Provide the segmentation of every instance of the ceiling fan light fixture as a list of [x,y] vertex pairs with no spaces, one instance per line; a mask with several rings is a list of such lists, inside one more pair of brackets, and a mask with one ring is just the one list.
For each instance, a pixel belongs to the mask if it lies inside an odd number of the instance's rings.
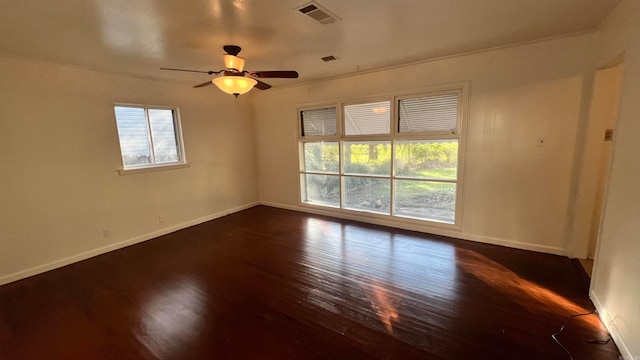
[[258,82],[254,79],[249,77],[239,76],[222,76],[220,77],[215,77],[212,81],[219,89],[228,94],[235,95],[239,95],[244,94],[251,90]]
[[258,79],[267,78],[273,78],[294,79],[299,77],[298,71],[288,70],[256,71],[244,71],[245,59],[237,56],[241,49],[238,45],[224,45],[223,50],[227,53],[224,56],[225,70],[216,71],[212,70],[206,71],[175,68],[159,68],[162,70],[191,72],[198,73],[204,73],[210,75],[221,75],[213,79],[204,83],[193,86],[195,88],[199,88],[215,84],[218,88],[226,93],[237,96],[246,93],[255,87],[260,90],[267,90],[272,86]]
[[242,58],[237,56],[226,54],[228,55],[224,55],[224,59],[225,67],[228,69],[232,69],[241,72],[243,71],[245,62],[245,59]]

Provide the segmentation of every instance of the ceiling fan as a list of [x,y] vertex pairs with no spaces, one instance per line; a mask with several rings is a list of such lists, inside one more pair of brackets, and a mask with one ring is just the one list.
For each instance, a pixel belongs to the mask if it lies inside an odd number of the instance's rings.
[[267,90],[272,86],[257,79],[266,78],[298,78],[299,74],[295,71],[248,71],[244,70],[245,59],[237,56],[241,50],[241,47],[234,45],[226,45],[222,47],[226,53],[224,56],[225,69],[217,71],[207,71],[183,69],[171,68],[161,68],[161,70],[178,71],[202,73],[210,75],[222,75],[215,77],[211,80],[201,84],[195,85],[194,88],[198,88],[207,86],[214,84],[223,91],[236,97],[249,91],[254,87],[260,90]]

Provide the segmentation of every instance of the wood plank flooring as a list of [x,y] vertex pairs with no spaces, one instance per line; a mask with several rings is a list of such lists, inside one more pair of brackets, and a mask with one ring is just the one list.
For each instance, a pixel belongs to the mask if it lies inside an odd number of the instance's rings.
[[[0,288],[0,359],[472,359],[570,359],[551,338],[569,315],[594,309],[587,296],[588,284],[568,258],[535,253],[260,206],[1,287]],[[618,359],[619,353],[613,341],[605,345],[587,344],[586,339],[606,339],[608,335],[594,314],[572,320],[559,338],[576,359]]]

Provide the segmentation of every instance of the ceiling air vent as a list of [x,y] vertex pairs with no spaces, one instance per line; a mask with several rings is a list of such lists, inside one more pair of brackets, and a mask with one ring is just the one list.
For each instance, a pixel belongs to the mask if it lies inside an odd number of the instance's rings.
[[296,9],[301,13],[310,17],[316,21],[322,24],[330,24],[341,19],[324,8],[323,8],[318,4],[314,2],[310,2]]
[[331,55],[330,56],[322,57],[321,60],[325,62],[328,62],[333,61],[338,59],[335,56]]

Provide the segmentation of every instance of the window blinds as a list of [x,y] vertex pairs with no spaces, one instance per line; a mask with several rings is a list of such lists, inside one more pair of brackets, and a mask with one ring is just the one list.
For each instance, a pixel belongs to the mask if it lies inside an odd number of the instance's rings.
[[337,122],[336,107],[330,107],[328,108],[315,109],[309,110],[305,110],[301,112],[302,132],[302,136],[329,136],[336,135],[336,126]]
[[345,135],[387,134],[390,133],[390,101],[379,102],[358,104],[344,106],[344,117]]
[[399,101],[399,133],[416,132],[453,132],[457,129],[459,93],[452,93],[418,98],[404,99]]
[[157,163],[170,162],[174,162],[179,160],[176,136],[177,131],[175,130],[173,110],[167,109],[149,109],[148,112],[155,158]]
[[126,161],[126,165],[134,165],[137,163],[149,163],[151,153],[147,125],[144,108],[115,106],[117,126],[120,140],[120,144],[123,157]]

